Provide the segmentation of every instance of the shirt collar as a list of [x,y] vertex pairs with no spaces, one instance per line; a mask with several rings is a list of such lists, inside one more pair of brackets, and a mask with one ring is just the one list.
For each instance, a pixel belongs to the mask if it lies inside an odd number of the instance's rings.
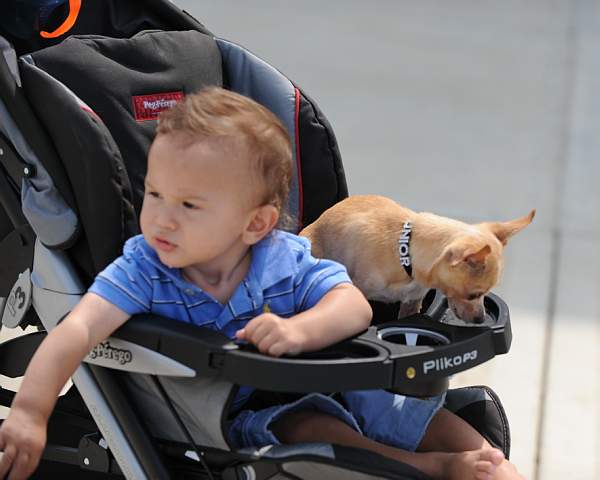
[[[251,265],[242,284],[248,288],[250,294],[258,294],[259,298],[253,299],[257,304],[262,305],[263,292],[283,280],[293,276],[298,272],[298,266],[288,244],[288,238],[291,234],[278,230],[274,230],[251,248]],[[198,286],[191,284],[184,279],[179,268],[171,268],[161,262],[156,252],[145,240],[142,235],[138,235],[128,240],[123,248],[125,254],[132,250],[139,249],[143,257],[152,265],[181,288],[187,288],[191,286],[203,292]],[[239,287],[232,297],[231,301],[238,296]],[[307,242],[305,238],[297,237],[303,243]]]
[[298,271],[298,266],[293,254],[288,243],[288,238],[291,234],[276,229],[252,247],[252,262],[249,270],[250,278],[256,281],[263,291],[271,287],[285,279],[294,276]]

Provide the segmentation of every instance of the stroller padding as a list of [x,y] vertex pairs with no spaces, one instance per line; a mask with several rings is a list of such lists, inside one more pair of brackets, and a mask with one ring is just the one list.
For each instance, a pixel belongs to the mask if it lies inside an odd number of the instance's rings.
[[[209,446],[229,450],[228,445],[223,433],[223,415],[226,409],[227,401],[233,388],[231,383],[213,378],[198,377],[185,379],[179,378],[162,377],[157,380],[150,376],[138,374],[122,375],[123,382],[131,396],[135,399],[136,409],[142,416],[147,427],[155,438],[184,443],[187,439],[172,414],[165,406],[165,400],[156,382],[160,382],[186,428],[197,445]],[[197,420],[202,417],[202,421]]]
[[[23,63],[21,70],[33,95],[41,96],[43,91],[48,98],[45,107],[37,110],[52,135],[57,134],[54,138],[55,144],[61,154],[66,153],[74,164],[68,164],[67,174],[78,205],[76,230],[72,231],[63,226],[63,235],[71,235],[61,241],[72,243],[74,234],[81,233],[90,252],[92,266],[88,268],[90,276],[105,265],[116,255],[128,232],[137,231],[137,223],[132,205],[131,187],[119,151],[106,127],[100,119],[92,114],[90,109],[64,85],[34,65]],[[52,210],[52,204],[42,204],[42,208],[33,209],[30,202],[23,202],[23,211],[34,226],[41,242],[50,247],[60,248],[61,244],[50,242],[44,230],[38,230],[37,224],[45,225],[48,212]],[[24,182],[23,198],[37,199],[39,193]],[[61,225],[57,220],[52,227],[61,231]],[[32,180],[38,181],[43,176],[38,172]]]
[[[133,107],[132,97],[178,91],[184,94],[195,92],[208,85],[222,86],[222,69],[220,52],[212,38],[196,31],[178,32],[153,31],[140,33],[130,39],[118,39],[96,36],[70,37],[58,45],[31,54],[34,64],[64,84],[88,105],[102,120],[115,140],[125,164],[133,189],[134,206],[139,213],[143,194],[143,181],[146,171],[146,159],[149,146],[154,137],[156,121],[136,122]],[[67,167],[82,160],[63,155],[62,149],[58,149]],[[24,78],[23,82],[28,95],[33,94],[31,88],[41,87]],[[33,103],[48,111],[45,100],[41,98]],[[70,116],[53,119],[62,121],[63,125],[70,122]],[[70,137],[73,132],[68,130],[61,135]]]
[[[141,209],[147,152],[154,135],[156,121],[136,122],[133,104],[133,96],[179,91],[188,94],[208,85],[222,85],[220,53],[213,39],[199,32],[183,32],[144,32],[131,39],[116,39],[94,36],[71,37],[61,44],[34,53],[25,57],[29,62],[21,62],[23,86],[37,114],[48,130],[64,163],[76,200],[80,220],[91,263],[82,266],[90,278],[117,256],[125,239],[137,233],[136,213]],[[49,241],[37,232],[44,244],[54,247],[56,241]],[[40,208],[33,210],[42,218],[46,212]],[[52,204],[46,203],[49,212],[53,211]],[[37,199],[37,191],[30,195]],[[49,222],[39,221],[43,226]]]
[[[0,92],[0,97],[8,96],[9,111],[22,132],[30,127],[29,138],[39,158],[23,159],[25,163],[35,166],[35,174],[24,183],[24,212],[39,239],[45,246],[69,251],[87,285],[99,271],[120,254],[120,247],[125,239],[138,233],[136,216],[141,206],[146,154],[154,133],[154,121],[136,121],[132,108],[132,98],[150,96],[157,92],[189,93],[209,84],[221,85],[249,96],[273,110],[286,127],[292,140],[295,165],[288,210],[297,221],[296,229],[316,219],[323,210],[348,195],[337,143],[328,122],[312,100],[280,72],[238,45],[209,35],[197,24],[198,31],[144,31],[131,38],[111,38],[95,35],[71,36],[62,42],[23,56],[19,65],[23,88],[16,90],[17,102],[5,91]],[[6,83],[15,83],[6,65],[0,62],[0,78]],[[133,22],[130,9],[125,9],[128,21]],[[88,18],[91,11],[85,10],[82,18]]]
[[[227,87],[236,92],[249,97],[270,109],[282,122],[287,129],[292,145],[293,156],[299,167],[300,162],[298,144],[296,96],[300,94],[289,80],[270,65],[241,47],[229,41],[216,38],[216,42],[221,52]],[[300,188],[301,179],[297,178],[301,175],[301,168],[294,167],[288,202],[289,214],[295,219],[301,219],[302,211]]]
[[75,234],[77,226],[77,217],[56,189],[50,176],[26,140],[2,101],[0,101],[0,133],[10,140],[15,149],[15,153],[19,155],[27,164],[35,166],[37,175],[32,179],[22,178],[30,191],[22,200],[27,206],[27,211],[32,215],[26,214],[27,218],[49,245],[55,245],[64,243]]

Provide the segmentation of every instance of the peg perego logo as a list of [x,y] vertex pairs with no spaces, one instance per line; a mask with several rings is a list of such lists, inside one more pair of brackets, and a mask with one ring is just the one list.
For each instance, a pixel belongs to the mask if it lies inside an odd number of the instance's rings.
[[425,361],[423,364],[423,373],[426,374],[431,370],[436,371],[442,371],[451,368],[457,367],[466,363],[471,362],[476,360],[478,355],[478,350],[473,350],[473,351],[465,353],[461,355],[457,355],[453,357],[444,357],[437,359]]
[[111,346],[109,341],[106,341],[99,344],[90,351],[89,355],[90,359],[103,358],[116,361],[120,364],[123,365],[132,361],[132,355],[131,351],[123,349],[119,349]]
[[175,100],[168,100],[161,99],[153,101],[143,101],[143,105],[144,109],[153,110],[158,110],[162,111],[172,107],[176,105],[177,101]]
[[136,121],[156,120],[160,113],[173,107],[184,98],[183,92],[179,91],[177,92],[172,92],[156,94],[133,96],[133,108]]

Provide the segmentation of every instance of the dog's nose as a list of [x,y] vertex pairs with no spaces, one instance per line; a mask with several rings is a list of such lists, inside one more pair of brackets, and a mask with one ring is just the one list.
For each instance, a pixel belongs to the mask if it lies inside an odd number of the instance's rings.
[[484,323],[485,319],[485,316],[476,316],[473,318],[473,322],[476,324],[480,324]]

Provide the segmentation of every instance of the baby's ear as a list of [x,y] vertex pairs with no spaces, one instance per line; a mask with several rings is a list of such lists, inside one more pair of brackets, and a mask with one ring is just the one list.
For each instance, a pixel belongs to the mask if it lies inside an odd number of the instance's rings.
[[258,207],[252,211],[247,225],[243,233],[243,239],[248,245],[252,245],[258,242],[274,229],[279,219],[279,212],[275,206],[269,204]]

